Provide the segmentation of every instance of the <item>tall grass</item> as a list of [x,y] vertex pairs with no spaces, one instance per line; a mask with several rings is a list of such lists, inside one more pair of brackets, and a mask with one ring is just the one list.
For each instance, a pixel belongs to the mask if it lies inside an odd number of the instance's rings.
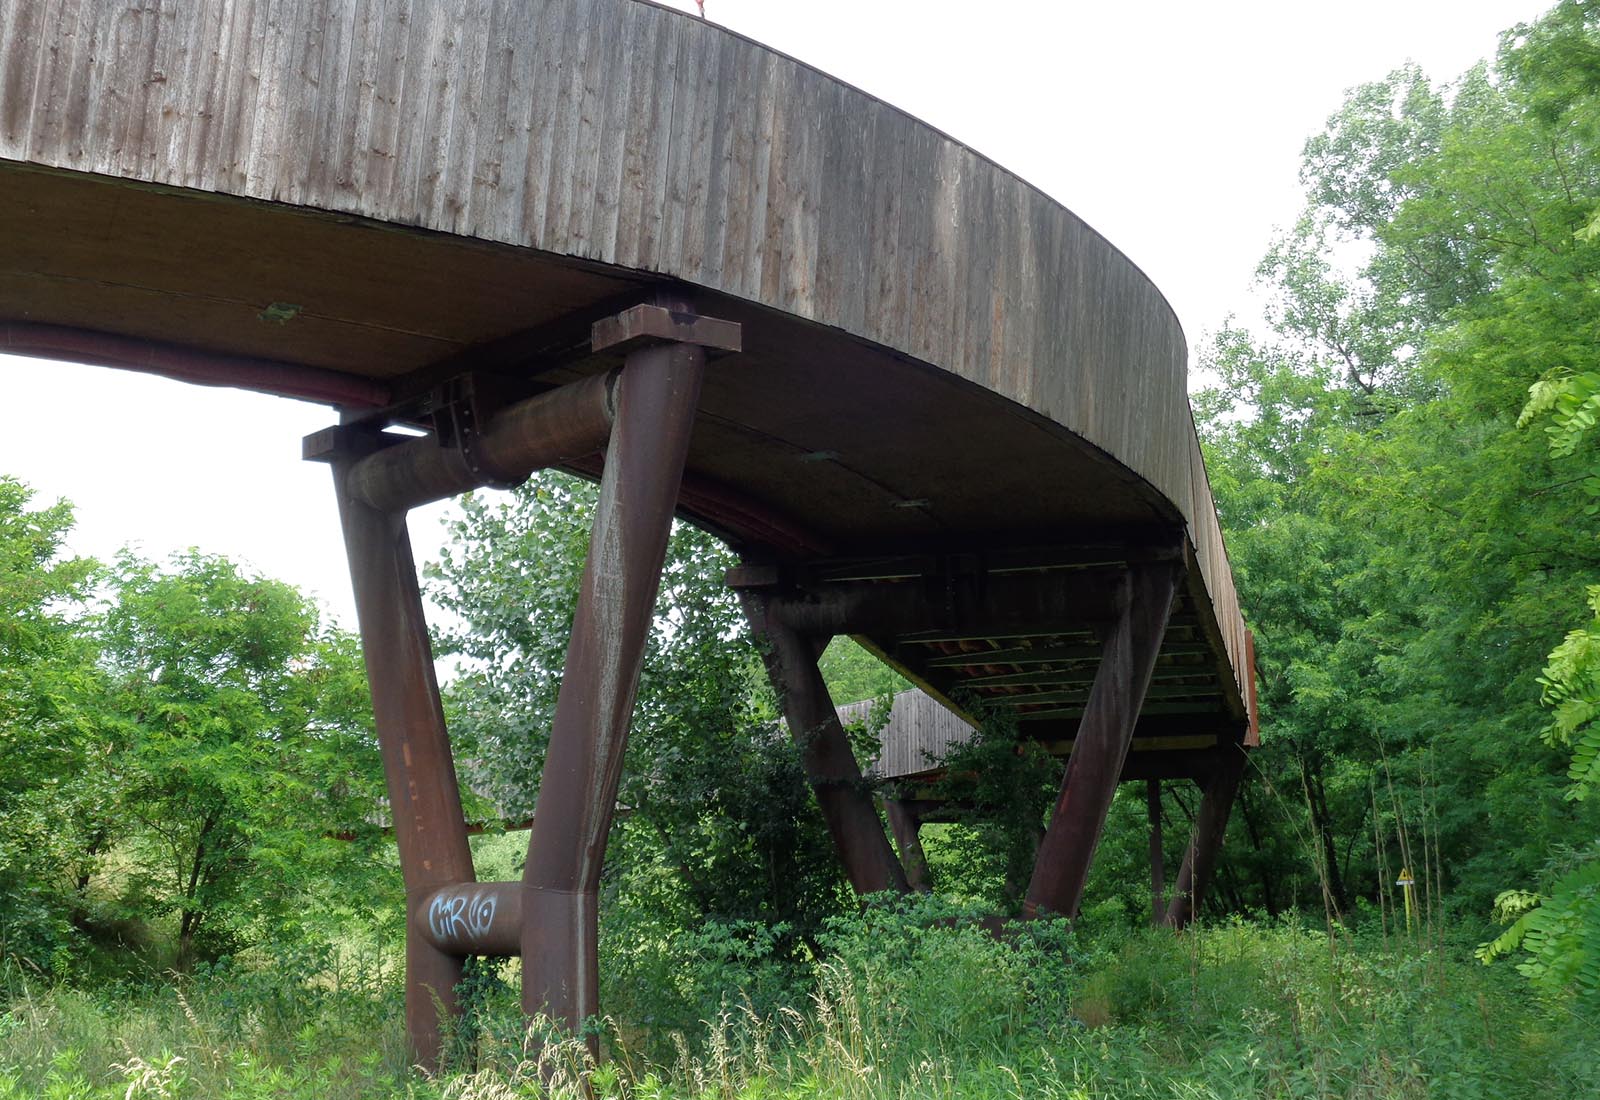
[[[696,1027],[652,1034],[607,1022],[602,1066],[592,1064],[583,1045],[524,1029],[509,991],[489,980],[476,1023],[460,1044],[460,1070],[434,1078],[406,1064],[394,965],[374,956],[340,961],[309,975],[241,965],[140,986],[73,989],[8,975],[0,1024],[0,1098],[273,1097],[399,1097],[489,1100],[547,1095],[649,1100],[801,1098],[1378,1097],[1497,1098],[1600,1095],[1600,1030],[1562,1005],[1537,1001],[1515,975],[1472,962],[1468,948],[1328,935],[1293,922],[1234,922],[1185,934],[1117,929],[1072,936],[1061,925],[1033,925],[1000,940],[942,910],[917,902],[876,907],[835,926],[806,981],[807,995],[762,1012],[728,983],[718,1009]],[[727,960],[718,959],[707,980],[729,983]]]

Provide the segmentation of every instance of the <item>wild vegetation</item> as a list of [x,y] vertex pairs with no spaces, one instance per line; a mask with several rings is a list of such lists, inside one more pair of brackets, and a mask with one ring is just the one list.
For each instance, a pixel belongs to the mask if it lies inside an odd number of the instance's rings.
[[[1245,612],[1260,639],[1261,735],[1202,926],[1181,936],[1150,930],[1143,798],[1117,799],[1077,924],[1032,922],[999,941],[952,917],[1013,909],[1017,866],[1046,812],[1058,765],[993,742],[981,745],[1012,814],[935,828],[924,840],[941,899],[853,899],[844,884],[738,612],[720,583],[726,552],[696,530],[673,535],[602,897],[603,1065],[588,1064],[579,1044],[529,1039],[515,1006],[515,964],[474,966],[451,1071],[433,1077],[406,1063],[400,1027],[398,875],[382,823],[381,785],[357,646],[293,589],[207,553],[99,564],[62,553],[72,511],[0,481],[0,1097],[311,1096],[501,1097],[551,1094],[631,1097],[988,1096],[1515,1096],[1600,1094],[1600,342],[1600,8],[1571,0],[1503,36],[1496,59],[1443,84],[1410,67],[1355,90],[1304,151],[1305,215],[1269,247],[1259,275],[1273,302],[1266,331],[1226,322],[1202,350],[1193,402]],[[437,646],[455,661],[447,702],[474,820],[521,822],[532,810],[594,491],[550,475],[505,498],[468,498],[428,586],[450,621]],[[882,695],[900,682],[842,642],[825,669],[840,699]],[[525,838],[492,830],[473,842],[483,878],[515,878]],[[1174,784],[1164,797],[1173,864],[1197,799]],[[1418,882],[1417,915],[1398,909],[1401,869]]]
[[407,1066],[393,965],[379,954],[206,968],[167,982],[87,989],[14,982],[0,1044],[0,1097],[58,1100],[139,1096],[504,1098],[541,1095],[659,1100],[710,1097],[762,1100],[820,1097],[1062,1098],[1105,1097],[1521,1097],[1593,1094],[1600,1084],[1591,1017],[1551,1013],[1512,971],[1478,965],[1457,945],[1329,935],[1296,919],[1221,922],[1182,937],[1114,922],[1096,933],[1045,922],[1004,943],[974,927],[934,923],[952,907],[914,898],[831,919],[822,942],[827,958],[789,979],[788,1001],[764,1013],[742,991],[768,986],[776,959],[715,928],[687,935],[675,947],[674,980],[710,1007],[692,1030],[642,1033],[619,1017],[603,1021],[605,1061],[596,1067],[577,1041],[529,1041],[510,991],[491,978],[475,977],[470,1056],[458,1071],[431,1077]]

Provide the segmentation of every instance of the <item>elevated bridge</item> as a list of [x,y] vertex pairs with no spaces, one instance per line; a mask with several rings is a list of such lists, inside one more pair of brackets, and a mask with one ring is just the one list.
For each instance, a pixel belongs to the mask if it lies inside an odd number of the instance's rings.
[[[65,358],[323,401],[338,408],[338,424],[307,441],[307,455],[333,465],[409,901],[408,1023],[420,1054],[431,1057],[467,954],[521,953],[526,1006],[574,1023],[596,1010],[595,895],[669,518],[675,513],[724,537],[744,558],[734,576],[851,881],[862,892],[908,885],[815,667],[827,638],[848,633],[972,722],[998,710],[1070,761],[1028,892],[1027,910],[1074,914],[1115,784],[1122,778],[1198,779],[1208,790],[1173,921],[1187,920],[1214,858],[1253,729],[1251,655],[1185,395],[1185,341],[1167,302],[1129,260],[1064,207],[960,143],[854,88],[719,27],[637,0],[294,0],[200,3],[0,0],[0,351]],[[404,523],[408,507],[480,485],[514,483],[544,465],[601,478],[603,492],[522,883],[475,883]],[[428,433],[409,442],[384,430],[397,424]]]

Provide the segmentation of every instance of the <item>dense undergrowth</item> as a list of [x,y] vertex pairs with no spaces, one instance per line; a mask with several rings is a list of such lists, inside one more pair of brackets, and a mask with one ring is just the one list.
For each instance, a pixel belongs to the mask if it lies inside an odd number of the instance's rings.
[[[580,1044],[530,1041],[514,1004],[515,974],[481,971],[472,979],[476,1016],[456,1042],[456,1069],[434,1077],[406,1064],[396,961],[384,953],[242,959],[187,975],[69,987],[13,970],[5,976],[6,1007],[0,1018],[0,1098],[273,1097],[451,1097],[465,1100],[542,1095],[541,1074],[555,1095],[581,1096],[583,1080],[602,1098],[896,1097],[1492,1097],[1600,1095],[1600,1031],[1569,1005],[1539,1000],[1514,972],[1473,962],[1469,945],[1322,931],[1291,921],[1237,921],[1180,934],[1110,928],[1071,935],[1060,924],[1035,924],[1001,943],[933,902],[902,901],[832,923],[823,960],[777,969],[737,928],[704,933],[676,945],[682,989],[611,988],[606,1004],[626,1012],[603,1024],[603,1063],[587,1064]],[[685,1000],[721,1006],[686,1028],[641,1028],[636,1021],[664,996],[663,1015],[681,1011]]]

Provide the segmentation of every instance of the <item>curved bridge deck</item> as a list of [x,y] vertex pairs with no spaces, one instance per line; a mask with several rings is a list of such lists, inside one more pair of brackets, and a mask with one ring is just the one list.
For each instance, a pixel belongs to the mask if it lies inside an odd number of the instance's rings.
[[[497,0],[489,3],[245,0],[231,5],[0,2],[0,351],[69,358],[324,401],[340,408],[344,441],[325,452],[349,471],[351,433],[400,421],[430,428],[441,447],[462,449],[465,423],[620,367],[619,433],[647,348],[597,339],[595,325],[649,301],[738,327],[738,350],[695,368],[681,471],[664,490],[678,513],[726,537],[747,562],[733,578],[762,633],[804,643],[773,663],[774,680],[800,703],[795,732],[827,721],[794,655],[833,633],[850,633],[967,717],[1002,713],[1073,761],[1072,783],[1096,771],[1075,748],[1102,719],[1115,728],[1099,778],[1192,777],[1211,784],[1253,736],[1251,656],[1185,395],[1186,346],[1171,309],[1129,260],[1062,206],[944,134],[801,63],[691,17],[634,0]],[[813,761],[813,779],[848,864],[861,809],[830,805],[828,761]],[[596,477],[620,443],[603,434],[556,464]],[[1096,793],[1071,841],[1086,867],[1104,815]],[[362,613],[370,663],[382,665],[374,606],[409,599],[404,581]],[[357,503],[341,481],[359,598]],[[434,770],[450,779],[447,743]]]

